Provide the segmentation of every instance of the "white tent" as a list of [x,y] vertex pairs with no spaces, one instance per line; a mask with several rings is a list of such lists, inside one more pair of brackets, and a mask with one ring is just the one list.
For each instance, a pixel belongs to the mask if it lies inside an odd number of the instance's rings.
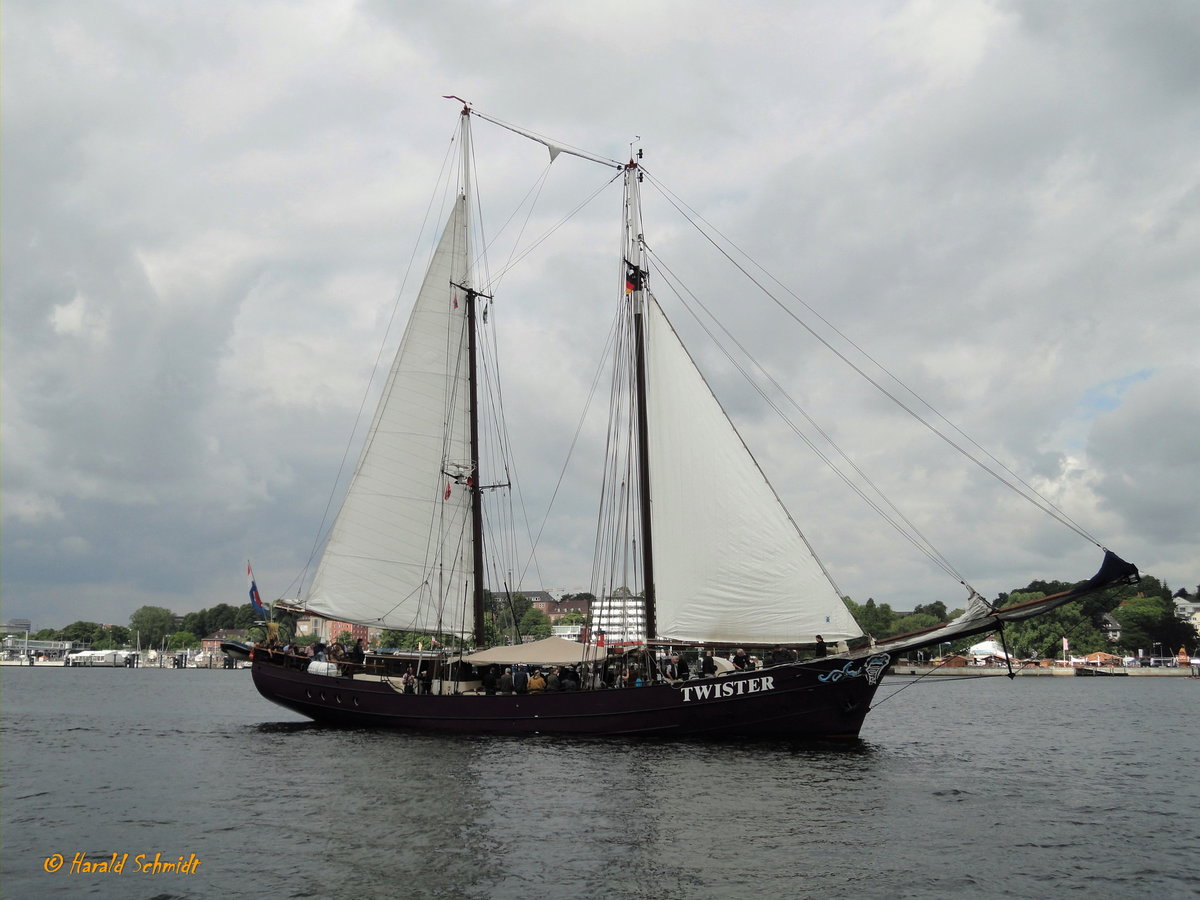
[[994,640],[985,640],[970,647],[967,651],[969,656],[976,658],[997,657],[1003,659],[1007,658],[1016,659],[1015,655],[1011,654],[1006,654],[1000,643]]
[[462,661],[475,665],[522,663],[536,665],[576,665],[588,659],[603,659],[605,650],[599,650],[588,645],[551,636],[542,640],[510,646],[497,647],[464,656]]

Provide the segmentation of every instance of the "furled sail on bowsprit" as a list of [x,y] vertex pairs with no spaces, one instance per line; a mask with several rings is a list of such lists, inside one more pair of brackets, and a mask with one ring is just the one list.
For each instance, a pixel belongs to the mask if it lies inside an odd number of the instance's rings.
[[654,532],[657,629],[658,638],[755,644],[811,642],[818,633],[830,641],[860,636],[861,631],[797,527],[778,498],[656,302],[648,296],[647,355],[647,391],[652,525]]
[[470,480],[473,476],[470,449],[470,394],[468,386],[468,327],[462,285],[466,283],[469,247],[466,197],[459,196],[433,257],[413,309],[345,499],[333,527],[305,604],[310,611],[336,619],[418,631],[471,633],[469,587],[473,577]]

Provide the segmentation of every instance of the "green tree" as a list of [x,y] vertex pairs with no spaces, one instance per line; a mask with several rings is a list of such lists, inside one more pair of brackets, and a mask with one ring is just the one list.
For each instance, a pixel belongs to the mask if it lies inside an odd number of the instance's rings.
[[[1083,614],[1083,602],[1074,601],[1048,613],[1031,619],[1007,623],[1005,627],[1005,640],[1010,652],[1021,658],[1057,658],[1061,656],[1063,637],[1068,639],[1072,653],[1077,655],[1100,651],[1110,651],[1114,648],[1093,621]],[[1038,598],[1025,595],[1024,600]]]
[[238,613],[238,608],[222,603],[207,610],[207,625],[211,631],[222,629],[233,629],[237,627]]
[[894,619],[891,634],[904,634],[915,631],[936,626],[942,623],[945,619],[926,612],[918,613],[914,613]]
[[129,629],[117,625],[105,626],[101,625],[96,633],[96,637],[92,644],[93,649],[101,650],[120,649],[129,645],[130,641]]
[[931,616],[936,620],[934,624],[947,621],[948,615],[945,604],[941,601],[936,601],[932,603],[915,607],[912,614],[915,615],[926,615]]
[[195,647],[200,645],[200,641],[193,633],[186,631],[179,631],[170,636],[168,643],[168,648],[172,650],[177,650]]
[[406,632],[386,629],[381,632],[380,642],[381,648],[394,649],[403,649]]
[[[1101,628],[1102,617],[1118,602],[1109,592],[1101,592],[1064,605],[1048,613],[1026,620],[1011,622],[1005,626],[1005,639],[1011,652],[1020,657],[1055,658],[1060,657],[1063,637],[1068,639],[1072,653],[1077,655],[1114,649]],[[1066,582],[1035,580],[1022,589],[1000,594],[998,602],[1001,607],[1008,607],[1065,591],[1075,586]]]
[[133,613],[130,620],[130,631],[140,635],[141,646],[149,648],[159,647],[167,636],[175,631],[174,616],[170,610],[161,607],[143,606]]
[[874,598],[868,598],[865,604],[859,605],[848,597],[843,597],[844,601],[862,630],[878,639],[898,633],[895,629],[896,617],[889,604],[877,605]]
[[396,649],[416,649],[420,647],[427,650],[435,646],[432,642],[436,639],[438,646],[445,648],[457,646],[461,643],[457,636],[441,634],[435,636],[428,633],[391,630],[384,630],[381,635],[380,644],[381,648]]
[[[1173,600],[1169,595],[1169,588],[1153,579],[1156,584],[1151,585],[1149,592],[1122,600],[1112,614],[1121,626],[1121,646],[1133,653],[1140,649],[1152,654],[1173,655],[1180,647],[1191,650],[1200,645],[1195,627],[1177,617]],[[1156,651],[1154,644],[1162,645]]]
[[527,613],[532,609],[532,602],[523,593],[516,593],[509,596],[501,595],[501,605],[502,609],[498,624],[502,632],[509,633],[516,627],[524,635],[524,631],[519,624]]
[[94,622],[76,621],[61,629],[55,639],[65,641],[75,641],[93,645],[101,641],[107,636],[102,625]]
[[188,613],[184,616],[181,625],[182,630],[190,632],[196,635],[208,636],[214,629],[208,628],[207,610],[200,610],[202,611]]
[[573,612],[562,615],[558,620],[557,624],[562,625],[582,625],[587,623],[587,617],[583,613]]
[[523,614],[519,625],[522,636],[538,639],[549,637],[551,633],[550,619],[539,609],[531,607]]

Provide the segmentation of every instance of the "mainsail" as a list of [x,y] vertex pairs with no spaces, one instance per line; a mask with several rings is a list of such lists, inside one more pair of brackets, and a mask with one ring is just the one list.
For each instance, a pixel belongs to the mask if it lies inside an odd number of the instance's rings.
[[765,645],[810,642],[818,633],[830,641],[858,636],[861,631],[656,302],[648,294],[647,365],[651,515],[653,527],[657,630],[659,638]]
[[469,253],[466,197],[459,196],[437,247],[413,309],[345,499],[328,540],[305,605],[310,611],[335,619],[417,631],[471,633],[470,588],[473,579],[470,482],[474,477],[469,446],[468,342],[465,289]]

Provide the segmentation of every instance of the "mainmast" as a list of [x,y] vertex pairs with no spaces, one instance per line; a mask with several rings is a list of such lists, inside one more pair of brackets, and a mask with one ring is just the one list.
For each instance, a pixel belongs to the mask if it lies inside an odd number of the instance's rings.
[[647,640],[657,636],[655,583],[654,577],[649,458],[649,441],[647,407],[647,371],[645,345],[645,308],[646,274],[644,266],[644,243],[641,225],[640,190],[641,173],[637,162],[632,157],[625,167],[626,233],[625,245],[626,291],[630,298],[634,323],[637,420],[638,466],[644,595]]
[[474,289],[471,276],[471,258],[469,249],[471,184],[470,179],[471,145],[470,108],[464,104],[462,112],[462,180],[464,195],[464,240],[468,241],[467,248],[467,265],[461,286],[466,294],[466,310],[468,347],[469,415],[471,476],[468,480],[471,508],[472,562],[472,602],[475,646],[480,647],[487,643],[484,617],[484,558],[482,500],[482,484],[480,469],[479,402],[477,345],[477,302],[479,295]]

